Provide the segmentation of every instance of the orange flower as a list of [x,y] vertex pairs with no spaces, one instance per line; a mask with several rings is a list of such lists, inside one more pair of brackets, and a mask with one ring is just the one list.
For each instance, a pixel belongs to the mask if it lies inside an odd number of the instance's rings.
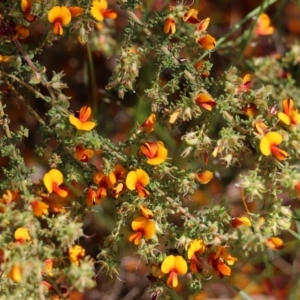
[[206,19],[201,20],[197,26],[197,30],[203,32],[201,31],[206,31],[206,29],[207,29],[210,22],[210,18],[206,18]]
[[155,126],[156,118],[156,116],[153,112],[140,127],[140,131],[143,133],[149,133],[153,131]]
[[209,72],[210,71],[204,70],[203,64],[203,60],[201,60],[197,62],[194,65],[195,69],[198,71],[200,71],[202,79],[203,78],[205,78],[209,76]]
[[257,115],[258,111],[257,107],[254,103],[250,103],[248,106],[243,108],[242,111],[248,116],[252,118],[253,118]]
[[149,193],[144,187],[149,184],[150,180],[149,176],[148,175],[145,171],[141,169],[137,169],[137,170],[129,172],[126,178],[126,185],[129,190],[137,190],[139,196],[143,198],[147,197],[149,194]]
[[188,12],[184,14],[183,19],[186,22],[191,24],[195,24],[199,23],[199,21],[197,17],[198,15],[198,10],[191,8]]
[[29,204],[31,204],[33,212],[34,215],[38,217],[44,215],[48,214],[48,211],[49,205],[48,205],[42,201],[34,200]]
[[257,35],[271,35],[274,31],[274,26],[270,26],[270,19],[268,15],[264,13],[260,15],[257,21],[257,23],[256,27],[254,31]]
[[300,182],[298,182],[295,184],[295,188],[297,192],[299,198],[300,196]]
[[249,228],[252,224],[248,217],[247,217],[241,216],[243,217],[237,217],[232,219],[231,223],[234,228],[236,228],[242,225],[249,226]]
[[123,166],[119,165],[115,165],[114,175],[115,175],[116,181],[115,185],[112,190],[112,197],[117,198],[126,191],[125,178],[127,177],[125,176],[127,171]]
[[30,235],[29,234],[29,229],[25,227],[21,227],[17,229],[16,230],[14,234],[14,238],[15,238],[17,243],[23,243],[27,241],[30,241],[31,239]]
[[20,266],[18,265],[13,265],[8,275],[8,279],[9,278],[14,281],[18,283],[19,282],[22,280],[22,270]]
[[147,239],[145,240],[150,239],[154,236],[155,232],[155,223],[151,220],[147,218],[143,217],[136,217],[138,218],[134,219],[131,225],[132,229],[136,232],[129,237],[129,241],[134,243],[135,245],[139,245],[140,242],[142,238]]
[[21,0],[21,8],[25,15],[25,19],[26,17],[27,21],[32,22],[35,20],[35,16],[31,15],[32,5],[32,0]]
[[203,240],[201,239],[196,239],[190,243],[188,251],[188,258],[190,261],[190,267],[192,272],[194,273],[201,272],[202,270],[202,266],[203,264],[201,258],[198,257],[203,254],[206,250],[206,246]]
[[242,84],[238,87],[237,92],[237,93],[241,93],[248,92],[250,89],[251,83],[252,85],[252,76],[250,74],[246,74],[243,78],[242,80]]
[[164,29],[164,33],[169,34],[174,34],[176,31],[176,26],[175,21],[173,17],[173,16],[170,15],[165,21]]
[[286,159],[288,155],[287,152],[277,147],[282,141],[282,135],[276,132],[268,132],[260,141],[260,150],[263,155],[268,156],[272,153],[277,159],[281,161]]
[[283,248],[283,242],[280,238],[276,237],[272,237],[268,239],[267,239],[266,243],[267,247],[268,247],[273,250],[277,250]]
[[214,49],[216,45],[216,41],[215,38],[208,34],[198,40],[198,44],[202,46],[201,47],[205,50],[212,50]]
[[18,39],[23,40],[27,38],[30,34],[28,28],[22,25],[17,25],[15,29],[16,29],[16,33],[14,37],[13,36],[13,40]]
[[211,181],[211,180],[213,177],[213,172],[207,171],[202,172],[204,173],[192,174],[193,179],[194,179],[201,184],[206,184]]
[[161,266],[161,271],[165,274],[169,274],[169,276],[167,280],[167,284],[171,287],[176,288],[178,284],[178,274],[179,274],[183,275],[187,273],[187,264],[183,257],[181,256],[176,256],[170,255],[166,257]]
[[283,114],[282,112],[278,113],[278,117],[280,120],[282,122],[287,125],[298,125],[300,122],[300,115],[298,114],[298,110],[294,107],[293,100],[289,98],[288,98],[283,101]]
[[90,11],[91,15],[98,21],[102,21],[106,18],[115,19],[117,18],[117,14],[114,10],[110,9],[107,9],[108,5],[108,4],[106,0],[97,1],[99,0],[94,0],[92,3],[92,5]]
[[92,158],[94,155],[94,151],[90,149],[83,148],[82,146],[78,145],[76,148],[74,156],[77,160],[84,162],[88,162],[90,158]]
[[163,143],[160,141],[153,141],[155,142],[150,142],[142,144],[141,148],[140,146],[140,151],[146,156],[149,158],[147,161],[148,164],[153,165],[157,165],[162,163],[166,161],[168,153],[167,149],[165,148]]
[[72,17],[76,17],[81,15],[83,13],[84,9],[80,7],[76,6],[70,6],[72,7],[68,7],[68,8],[70,12]]
[[[102,172],[97,172],[93,177],[93,181],[99,186],[97,191],[96,194],[96,199],[95,197],[96,204],[99,204],[100,200],[106,198],[108,188],[113,188],[113,187],[116,182],[116,178],[114,173],[112,172],[108,175],[106,175]],[[94,196],[94,194],[91,194],[91,196]]]
[[96,124],[93,122],[88,121],[88,120],[91,115],[91,108],[87,106],[83,106],[80,110],[80,111],[75,114],[75,116],[71,115],[69,117],[69,122],[73,125],[79,130],[88,131],[92,130],[95,126]]
[[267,132],[268,128],[268,127],[265,123],[264,124],[262,120],[256,120],[254,123],[254,127],[257,133],[262,134],[260,135],[264,135]]
[[0,198],[0,203],[5,204],[3,205],[8,205],[19,200],[19,194],[17,190],[14,191],[6,190],[2,196],[2,198]]
[[[98,198],[97,192],[96,191],[93,187],[89,187],[87,191],[87,195],[86,202],[88,206],[93,206],[99,204],[101,200],[101,198]],[[105,194],[105,196],[104,199],[106,196]]]
[[62,199],[58,194],[54,193],[53,193],[49,195],[43,194],[39,195],[42,197],[43,202],[45,202],[48,206],[49,204],[49,210],[53,213],[65,213],[65,206],[69,206],[70,204],[66,202],[67,198]]
[[68,194],[67,190],[59,187],[63,182],[63,175],[59,170],[55,169],[51,169],[49,172],[44,175],[43,181],[48,193],[52,193],[53,192],[57,194],[61,197],[66,197]]
[[85,249],[82,247],[78,245],[75,245],[68,249],[69,258],[71,262],[78,266],[79,264],[80,259],[82,259],[85,255]]
[[54,6],[48,13],[48,21],[51,23],[53,23],[53,30],[54,34],[61,35],[63,34],[63,30],[62,25],[66,25],[70,23],[71,21],[71,13],[67,7],[65,6]]
[[153,219],[153,212],[151,210],[144,206],[140,206],[140,211],[143,216],[144,217],[148,219]]
[[227,249],[223,246],[219,246],[217,252],[211,252],[208,257],[207,260],[209,264],[213,267],[219,277],[223,278],[224,274],[226,276],[230,276],[231,274],[231,269],[227,266],[229,265],[233,265],[237,260],[238,259],[231,256],[231,255],[227,253]]
[[209,111],[213,110],[212,109],[216,104],[216,102],[209,94],[205,93],[201,93],[196,97],[195,101],[197,105]]
[[52,270],[53,268],[53,260],[51,259],[46,259],[44,263],[45,265],[43,272],[45,274],[46,274],[51,277],[52,276],[53,276]]

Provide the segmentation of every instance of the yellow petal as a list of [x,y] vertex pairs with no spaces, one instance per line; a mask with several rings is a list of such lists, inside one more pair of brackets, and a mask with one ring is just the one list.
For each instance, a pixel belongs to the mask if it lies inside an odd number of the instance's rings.
[[166,274],[168,274],[173,268],[174,270],[175,264],[175,257],[172,255],[170,255],[166,257],[161,266],[161,271]]
[[187,264],[183,257],[181,256],[176,256],[174,260],[175,267],[177,272],[178,273],[182,275],[186,274],[187,272]]
[[93,129],[96,125],[96,123],[92,122],[82,122],[80,126],[80,130],[87,131],[89,131]]
[[270,132],[265,135],[265,136],[269,141],[272,145],[278,145],[282,142],[282,138],[281,134],[280,134],[277,132]]
[[213,172],[208,171],[204,171],[203,173],[196,174],[195,178],[198,182],[202,184],[206,184],[211,181],[211,180],[213,177]]
[[288,125],[292,124],[291,123],[289,116],[281,112],[279,112],[278,115],[279,120],[285,124]]
[[141,169],[138,169],[135,171],[136,175],[137,181],[143,185],[144,186],[148,185],[150,180],[150,179],[148,175],[145,171]]
[[155,223],[151,220],[147,219],[146,224],[145,222],[144,233],[144,237],[145,239],[149,239],[153,237],[155,233]]
[[48,192],[48,193],[52,193],[53,189],[53,187],[52,183],[53,183],[50,175],[48,174],[50,173],[46,173],[43,178],[43,181],[46,188]]
[[160,147],[157,149],[156,157],[147,160],[147,163],[151,165],[157,165],[162,163],[166,161],[168,154],[168,150],[162,146],[158,146]]
[[71,13],[67,7],[63,6],[60,9],[60,18],[63,25],[66,25],[70,23],[71,21]]
[[52,8],[48,13],[48,21],[51,23],[53,23],[56,19],[60,17],[60,6],[56,6]]
[[30,241],[31,239],[30,235],[29,234],[29,229],[25,227],[21,227],[17,229],[14,234],[14,238],[18,241],[24,242],[25,241]]
[[8,275],[9,278],[16,282],[20,282],[22,279],[22,271],[20,266],[18,265],[13,265],[13,266],[10,271]]
[[265,135],[260,141],[260,150],[263,155],[268,156],[271,154],[271,144],[267,137]]
[[81,126],[81,121],[73,115],[70,115],[69,118],[69,122],[73,125],[79,130],[80,130]]
[[52,181],[53,182],[54,182],[58,185],[62,184],[63,182],[63,175],[59,170],[55,169],[51,169],[48,173],[49,174]]
[[126,179],[126,185],[129,190],[135,190],[136,188],[137,180],[137,176],[135,171],[132,171],[128,173]]

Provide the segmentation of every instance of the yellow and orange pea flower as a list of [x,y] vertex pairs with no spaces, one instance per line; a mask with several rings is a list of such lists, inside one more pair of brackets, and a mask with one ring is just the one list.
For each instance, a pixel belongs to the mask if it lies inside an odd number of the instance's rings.
[[137,170],[129,172],[127,175],[126,180],[126,185],[129,190],[136,190],[139,196],[143,198],[147,197],[149,194],[149,193],[144,187],[148,185],[150,181],[150,179],[148,175],[145,171],[141,169],[137,169]]
[[58,194],[54,193],[53,193],[49,195],[45,194],[41,194],[42,201],[45,203],[49,206],[48,210],[50,210],[52,214],[53,213],[57,214],[58,213],[64,213],[66,212],[65,207],[70,205],[70,200],[66,197],[62,199]]
[[216,45],[216,41],[214,37],[209,34],[206,34],[206,35],[198,40],[198,44],[205,50],[212,50],[214,49]]
[[216,252],[211,252],[208,256],[207,260],[208,262],[213,268],[216,272],[219,277],[223,278],[224,274],[226,276],[230,276],[231,274],[231,270],[229,266],[227,265],[233,265],[237,260],[237,258],[233,257],[229,254],[227,253],[227,249],[220,245]]
[[293,100],[289,98],[288,98],[283,101],[283,112],[279,112],[278,115],[279,120],[286,125],[298,125],[300,122],[300,116],[297,109],[294,106]]
[[196,104],[200,107],[206,110],[211,111],[213,107],[217,104],[216,102],[209,94],[205,93],[202,93],[198,94],[195,100]]
[[31,237],[29,233],[29,229],[25,227],[21,227],[17,229],[16,229],[14,233],[14,237],[16,241],[16,243],[20,243],[20,244],[31,240]]
[[249,103],[249,104],[241,110],[249,117],[253,118],[258,114],[258,110],[256,105],[253,103]]
[[116,181],[113,188],[112,189],[112,196],[113,198],[117,198],[126,191],[127,187],[126,189],[125,181],[127,170],[121,165],[115,165],[113,173],[114,173]]
[[196,70],[201,72],[201,77],[204,78],[205,78],[209,76],[209,72],[205,70],[203,70],[203,60],[201,60],[199,61],[194,64],[194,67]]
[[169,255],[164,260],[161,266],[161,271],[165,274],[169,274],[169,276],[167,280],[167,284],[171,287],[176,288],[178,285],[178,274],[183,275],[187,273],[187,264],[183,257],[179,256]]
[[266,14],[264,13],[260,15],[257,21],[257,24],[254,30],[255,34],[260,35],[271,35],[274,31],[274,26],[272,26],[271,27],[270,22],[271,24],[269,16]]
[[70,115],[69,118],[69,122],[79,130],[88,131],[92,130],[96,125],[94,122],[88,121],[88,120],[91,115],[91,108],[87,106],[84,106],[80,109],[81,110],[74,115]]
[[153,220],[146,218],[141,216],[134,219],[131,224],[132,230],[136,232],[129,237],[129,241],[135,244],[135,245],[139,245],[143,237],[146,240],[151,239],[154,235],[156,230],[155,229],[155,224]]
[[242,93],[247,92],[250,90],[250,86],[252,85],[252,76],[250,74],[246,74],[243,78],[242,80],[242,84],[237,88],[237,92],[238,94]]
[[35,16],[31,14],[32,6],[32,0],[21,0],[21,8],[24,13],[25,17],[27,21],[32,22],[34,21],[36,17]]
[[231,225],[235,228],[236,228],[242,225],[250,227],[252,224],[249,218],[244,216],[240,217],[238,217],[232,218],[231,223]]
[[153,212],[151,210],[144,206],[140,206],[140,212],[142,215],[144,217],[148,219],[153,219]]
[[283,242],[280,238],[276,237],[270,237],[272,238],[268,238],[266,242],[266,246],[273,250],[275,250],[283,248]]
[[77,147],[76,145],[74,157],[78,160],[82,162],[88,162],[94,155],[94,151],[90,149],[87,149],[79,145]]
[[[96,194],[96,198],[92,201],[96,201],[96,202],[92,204],[99,204],[101,200],[105,199],[107,196],[107,192],[109,188],[113,188],[115,183],[116,183],[116,178],[114,173],[112,172],[108,175],[106,175],[102,172],[96,172],[98,173],[94,174],[93,179],[94,183],[98,185],[98,188]],[[90,205],[90,199],[88,200],[87,198],[88,205]],[[92,191],[90,197],[94,196],[94,194]],[[89,197],[89,191],[88,193],[88,199]]]
[[6,205],[10,205],[13,202],[15,202],[19,200],[19,192],[17,190],[9,191],[11,190],[6,190],[3,194],[1,199],[0,197],[0,204]]
[[193,179],[197,181],[198,183],[202,184],[206,184],[210,182],[212,180],[213,176],[213,172],[208,171],[204,171],[204,172],[196,174],[197,173],[195,173],[191,175]]
[[210,18],[206,18],[202,20],[198,23],[197,28],[197,30],[201,32],[203,31],[207,31],[206,30],[208,27],[210,22]]
[[13,36],[13,40],[18,39],[23,40],[27,38],[30,34],[30,33],[27,27],[26,27],[22,25],[17,25],[15,29],[16,29],[16,33],[14,37]]
[[83,13],[84,9],[80,7],[76,6],[70,6],[72,7],[67,7],[70,12],[72,17],[76,17],[80,16]]
[[61,35],[63,34],[63,25],[68,25],[71,21],[71,13],[69,9],[65,6],[54,6],[48,13],[48,21],[51,23],[53,23],[53,30],[54,34]]
[[192,24],[198,24],[200,22],[197,17],[198,15],[198,10],[191,8],[192,9],[188,9],[190,10],[184,14],[183,19],[184,22]]
[[13,265],[10,271],[7,276],[12,280],[18,283],[21,282],[22,278],[22,270],[20,266],[21,265],[14,264],[16,265]]
[[174,17],[171,15],[169,15],[165,20],[164,29],[164,33],[167,34],[174,34],[176,31],[176,25]]
[[255,130],[258,134],[263,135],[268,131],[268,126],[261,120],[255,120],[253,125]]
[[140,127],[140,129],[139,127],[140,132],[145,133],[149,133],[153,131],[155,126],[156,120],[156,116],[153,112],[144,122]]
[[48,211],[49,205],[42,201],[36,200],[32,200],[30,203],[32,207],[32,209],[34,216],[39,217],[43,215],[47,215],[48,213]]
[[53,260],[51,259],[46,259],[44,263],[44,268],[42,272],[44,274],[46,274],[51,277],[53,276],[52,270],[53,268]]
[[199,256],[203,255],[203,254],[206,250],[206,246],[203,240],[201,239],[197,239],[193,241],[192,241],[189,246],[187,256],[188,254],[188,258],[190,261],[190,268],[193,273],[202,272],[202,269],[203,263],[200,257]]
[[281,143],[283,139],[281,135],[277,132],[268,132],[268,133],[264,135],[260,141],[260,150],[263,155],[268,156],[272,154],[273,155],[279,160],[282,161],[286,159],[288,155],[288,153],[278,147],[277,146]]
[[159,141],[152,141],[154,142],[150,142],[142,144],[140,148],[140,152],[146,156],[148,158],[146,162],[151,165],[157,165],[162,163],[166,161],[168,153],[168,151],[164,146],[163,142]]
[[117,17],[117,13],[112,9],[106,9],[108,8],[108,4],[106,0],[94,0],[90,9],[90,12],[93,18],[94,18],[98,21],[102,21],[106,18],[112,19],[116,19]]
[[68,252],[69,258],[71,262],[78,266],[79,265],[79,261],[85,256],[85,249],[82,247],[78,245],[75,245],[70,248],[69,248]]
[[55,169],[51,169],[49,172],[44,175],[43,181],[48,193],[52,193],[53,192],[57,194],[61,197],[67,197],[68,193],[69,192],[65,189],[60,187],[60,186],[63,182],[63,175],[59,170]]

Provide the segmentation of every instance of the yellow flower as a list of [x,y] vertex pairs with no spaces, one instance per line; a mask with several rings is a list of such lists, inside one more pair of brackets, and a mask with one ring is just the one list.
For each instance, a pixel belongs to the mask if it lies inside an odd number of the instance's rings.
[[63,182],[63,175],[59,170],[55,169],[51,169],[49,172],[44,175],[43,181],[48,193],[52,193],[53,192],[57,194],[61,197],[66,197],[68,194],[67,190],[63,189],[59,187]]
[[66,25],[70,23],[71,21],[71,13],[69,9],[65,6],[54,6],[48,13],[48,21],[51,23],[53,23],[53,30],[54,34],[62,35],[63,34],[63,30],[62,25]]
[[140,211],[143,216],[144,217],[148,219],[153,219],[153,212],[151,210],[144,206],[140,206]]
[[276,237],[272,237],[268,239],[267,239],[266,243],[267,247],[268,247],[273,250],[275,250],[283,248],[283,242],[280,238]]
[[197,28],[197,30],[200,31],[206,31],[206,29],[207,29],[210,22],[210,18],[207,18],[202,20],[198,23]]
[[294,107],[293,100],[289,98],[288,98],[283,101],[283,112],[278,113],[278,117],[280,120],[282,122],[287,125],[298,125],[300,122],[300,115],[298,114],[298,110],[295,108]]
[[79,264],[79,260],[83,258],[85,255],[85,249],[82,247],[78,245],[74,245],[73,247],[69,248],[68,252],[70,261],[78,266]]
[[201,93],[196,97],[195,101],[197,105],[209,111],[213,110],[212,109],[216,104],[216,102],[209,94],[205,93]]
[[93,150],[84,148],[79,145],[77,146],[76,147],[74,157],[78,160],[84,162],[88,162],[90,158],[92,158],[94,156],[94,152]]
[[31,204],[33,212],[34,215],[38,217],[43,215],[47,215],[48,213],[48,211],[49,205],[43,202],[43,201],[34,200],[29,204]]
[[188,258],[190,261],[190,267],[192,272],[194,273],[201,272],[202,270],[202,266],[203,264],[201,258],[198,257],[203,254],[206,250],[206,246],[203,240],[201,239],[196,239],[190,243],[188,251]]
[[98,1],[99,0],[94,0],[92,3],[92,5],[90,11],[91,15],[98,21],[103,21],[105,18],[116,19],[117,15],[117,14],[114,10],[110,9],[107,9],[108,5],[107,1],[106,0],[102,0]]
[[197,17],[198,15],[198,10],[191,8],[188,12],[184,14],[183,18],[184,22],[186,22],[192,24],[196,24],[200,22]]
[[156,116],[153,112],[140,127],[140,131],[143,133],[149,133],[153,131],[155,126],[156,118]]
[[256,27],[254,31],[257,35],[271,35],[274,31],[274,26],[272,26],[271,27],[270,22],[271,24],[269,16],[266,14],[264,13],[260,15],[257,21],[257,23]]
[[176,256],[170,255],[166,257],[161,266],[161,271],[165,274],[169,274],[169,276],[167,280],[167,284],[172,287],[176,288],[178,284],[178,274],[183,275],[187,273],[187,264],[183,257],[181,256]]
[[176,26],[175,21],[173,17],[173,16],[170,15],[165,21],[164,28],[164,33],[169,34],[174,34],[176,31]]
[[213,177],[213,172],[208,171],[204,171],[204,172],[196,174],[193,174],[192,176],[195,180],[201,184],[206,184],[211,181],[211,180]]
[[155,223],[151,220],[147,218],[143,217],[137,217],[137,218],[133,220],[131,226],[135,233],[133,234],[129,237],[129,241],[134,243],[135,245],[139,245],[140,242],[142,238],[147,239],[145,240],[150,239],[154,236],[155,232]]
[[26,17],[27,21],[32,22],[35,20],[35,16],[31,15],[32,5],[32,0],[21,0],[21,8],[25,15],[25,19]]
[[149,195],[149,193],[144,187],[149,184],[150,180],[149,176],[148,175],[145,171],[141,169],[137,169],[137,170],[129,172],[126,178],[126,185],[129,190],[137,190],[139,196],[143,198],[144,198]]
[[25,227],[21,227],[17,229],[14,234],[14,237],[18,243],[23,243],[27,241],[30,241],[31,239],[30,235],[29,234],[29,229]]
[[216,45],[216,41],[214,37],[213,37],[209,34],[206,35],[198,40],[198,44],[205,50],[212,50],[214,49]]
[[252,224],[249,218],[244,216],[240,217],[237,217],[232,219],[231,223],[234,228],[238,227],[242,225],[249,226],[253,225]]
[[260,141],[260,151],[261,151],[263,155],[268,156],[272,153],[277,159],[281,161],[286,159],[288,155],[287,152],[277,147],[282,141],[282,135],[276,132],[268,132]]
[[9,278],[18,283],[19,282],[22,280],[22,270],[20,266],[18,265],[13,265],[8,275],[8,279]]
[[88,120],[91,115],[91,108],[87,106],[83,106],[78,113],[74,116],[75,115],[70,115],[69,118],[70,123],[75,126],[78,130],[90,131],[91,130],[95,127],[96,124],[93,122],[88,121]]
[[167,158],[168,152],[164,145],[161,141],[156,141],[154,142],[150,142],[142,144],[142,146],[140,148],[141,153],[148,157],[147,163],[151,165],[157,165],[163,163]]

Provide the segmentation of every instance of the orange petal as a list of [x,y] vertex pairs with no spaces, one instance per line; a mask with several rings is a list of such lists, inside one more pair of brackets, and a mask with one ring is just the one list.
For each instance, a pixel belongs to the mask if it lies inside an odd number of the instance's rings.
[[249,218],[242,216],[244,217],[239,217],[233,218],[231,222],[232,226],[236,228],[237,227],[243,225],[247,226],[251,226],[252,224]]
[[91,108],[87,106],[84,106],[80,109],[79,114],[79,120],[82,122],[86,122],[91,115]]
[[211,181],[211,180],[213,177],[213,172],[207,171],[202,172],[204,173],[194,174],[196,175],[195,178],[198,182],[202,184],[206,184]]
[[198,44],[205,50],[212,50],[214,49],[216,45],[216,41],[215,38],[208,34],[206,36],[198,40]]
[[231,269],[223,262],[219,260],[217,265],[218,269],[220,272],[222,274],[226,276],[230,276],[231,274]]
[[84,10],[83,8],[76,6],[70,6],[72,7],[68,7],[68,8],[70,12],[72,17],[76,17],[82,14]]

